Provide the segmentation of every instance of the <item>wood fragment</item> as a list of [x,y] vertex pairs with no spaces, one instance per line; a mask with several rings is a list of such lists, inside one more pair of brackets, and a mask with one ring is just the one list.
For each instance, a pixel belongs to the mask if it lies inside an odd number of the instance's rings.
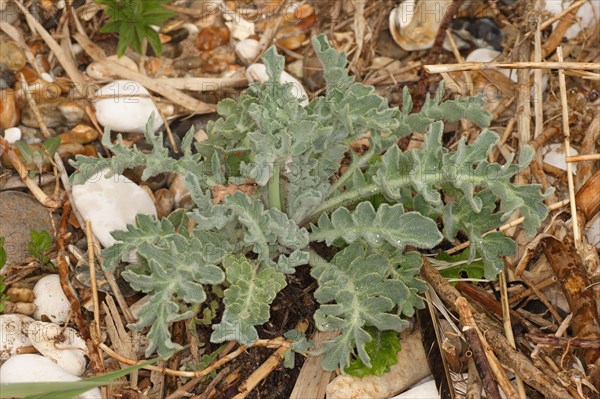
[[472,357],[476,365],[480,375],[483,387],[489,399],[500,399],[500,394],[496,382],[492,376],[491,367],[478,335],[474,321],[467,302],[464,297],[459,297],[455,303],[455,306],[460,316],[463,334],[472,352]]
[[[520,352],[512,348],[504,336],[497,332],[495,323],[491,321],[488,317],[474,311],[473,316],[476,322],[482,329],[487,341],[501,361],[523,379],[524,383],[530,386],[538,391],[548,399],[574,399],[572,395],[559,383],[552,373],[545,373],[536,368],[526,356]],[[461,295],[439,272],[432,267],[428,260],[424,256],[423,261],[424,263],[420,274],[434,289],[446,304],[453,308],[456,301]]]
[[[323,370],[321,366],[321,356],[310,356],[306,358],[290,395],[290,399],[301,399],[305,398],[318,399],[324,399],[326,387],[332,377],[332,373]],[[317,348],[319,348],[322,342],[334,339],[339,333],[330,331],[326,332],[316,331],[312,338]]]
[[[597,151],[596,144],[600,139],[600,115],[596,115],[588,127],[583,138],[579,152],[580,156],[586,157],[584,156],[593,155],[598,156]],[[594,172],[594,166],[598,164],[593,160],[586,160],[584,161],[580,161],[577,165],[577,176],[575,176],[575,189],[579,190],[587,180],[591,177]],[[571,157],[567,157],[567,162],[568,162]]]
[[566,347],[568,346],[577,348],[590,349],[600,349],[600,340],[593,338],[574,338],[558,337],[554,335],[547,335],[541,336],[533,334],[526,333],[526,337],[534,343],[539,344],[550,346],[561,347]]
[[[573,332],[576,337],[600,339],[600,326],[593,291],[589,288],[590,282],[581,260],[574,246],[565,243],[554,238],[544,238],[542,242],[544,253],[558,279],[573,314],[572,324]],[[600,350],[594,349],[588,349],[582,353],[583,357],[588,365],[594,364],[600,357]]]
[[468,374],[467,389],[465,399],[481,399],[481,395],[482,385],[481,380],[477,371],[476,366],[472,358],[468,361]]
[[576,195],[577,209],[577,214],[580,214],[583,220],[584,220],[583,225],[592,219],[600,210],[600,192],[600,170],[598,170],[578,191]]

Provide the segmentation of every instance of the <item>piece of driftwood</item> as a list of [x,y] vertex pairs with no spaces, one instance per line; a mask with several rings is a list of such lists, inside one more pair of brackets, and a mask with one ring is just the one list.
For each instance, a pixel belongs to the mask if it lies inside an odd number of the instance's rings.
[[[595,299],[594,292],[582,261],[573,244],[560,241],[554,238],[544,238],[542,242],[545,256],[558,278],[573,315],[572,326],[575,337],[600,339],[600,324]],[[600,349],[591,348],[579,351],[590,370],[591,383],[600,388]]]
[[[324,399],[327,385],[331,379],[332,372],[324,371],[321,366],[321,356],[308,356],[305,360],[290,396],[290,399],[302,399],[307,398]],[[332,332],[326,332],[316,331],[312,338],[318,348],[322,342],[335,338],[338,333]]]
[[[500,327],[485,315],[477,312],[473,312],[473,317],[485,336],[488,342],[502,363],[512,369],[514,373],[522,378],[523,382],[536,390],[549,399],[573,399],[573,397],[560,383],[557,378],[550,373],[545,373],[536,368],[526,356],[512,347],[506,338],[495,330]],[[454,309],[454,304],[461,295],[438,271],[434,269],[426,258],[422,258],[424,263],[421,272],[421,277],[425,279],[435,290],[443,301],[452,309]]]
[[469,308],[467,300],[463,297],[459,297],[455,303],[455,307],[459,313],[462,326],[462,332],[472,352],[472,356],[479,373],[483,386],[488,398],[493,399],[499,399],[500,395],[496,381],[494,379],[489,359],[488,359],[477,331],[477,328]]

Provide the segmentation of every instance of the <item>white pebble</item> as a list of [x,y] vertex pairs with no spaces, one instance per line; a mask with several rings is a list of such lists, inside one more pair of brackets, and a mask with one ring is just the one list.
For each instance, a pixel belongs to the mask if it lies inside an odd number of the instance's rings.
[[[544,154],[543,161],[545,163],[555,167],[564,171],[568,170],[567,169],[567,165],[565,157],[564,145],[562,144],[555,143],[543,147],[542,152]],[[579,153],[572,147],[570,147],[570,156],[575,156]],[[576,163],[571,163],[573,174],[576,174],[577,167]]]
[[244,39],[236,44],[235,49],[236,53],[241,60],[246,62],[250,62],[254,60],[259,54],[260,48],[260,44],[257,40],[253,39]]
[[420,383],[412,388],[390,399],[421,399],[425,398],[432,399],[436,399],[441,398],[439,394],[436,387],[435,380],[431,379],[430,380]]
[[44,316],[54,323],[63,324],[67,321],[70,309],[70,304],[62,289],[58,274],[51,274],[40,279],[36,284],[33,289],[35,296],[34,302],[36,309],[33,315],[34,319],[39,320]]
[[151,197],[139,186],[123,175],[116,174],[107,179],[105,177],[109,170],[105,169],[91,177],[83,184],[74,186],[72,191],[75,204],[84,219],[91,222],[93,233],[104,247],[111,247],[116,241],[110,233],[117,230],[126,230],[127,224],[135,224],[135,218],[137,214],[144,214],[157,217],[156,209]]
[[68,327],[63,329],[59,324],[36,321],[29,324],[27,332],[32,345],[43,355],[53,361],[64,370],[73,375],[80,376],[84,373],[86,366],[87,345],[76,330]]
[[[80,378],[65,371],[51,360],[36,354],[22,354],[14,356],[4,363],[0,369],[0,383],[4,384],[13,383],[54,382],[70,382],[82,380]],[[77,396],[75,398],[86,399],[102,399],[101,393],[98,388],[94,388],[84,393]]]
[[[309,104],[307,93],[302,84],[295,78],[285,71],[283,71],[280,78],[280,83],[292,83],[293,87],[291,89],[292,95],[299,99],[304,99],[300,102],[303,107]],[[266,70],[266,66],[263,64],[252,64],[247,68],[246,75],[249,82],[256,82],[263,83],[268,81],[269,77]]]
[[[592,0],[584,3],[577,11],[576,16],[577,22],[570,26],[565,33],[564,37],[569,40],[575,37],[584,29],[586,29],[594,25],[600,17],[600,1],[596,0]],[[550,12],[550,14],[556,15],[573,4],[573,1],[553,0],[545,0],[545,9]],[[553,22],[553,29],[556,28],[560,21]]]
[[20,128],[16,127],[11,127],[13,128],[9,128],[4,131],[4,137],[6,141],[12,144],[21,139],[22,135]]
[[99,123],[113,131],[128,133],[144,133],[149,117],[154,114],[154,122],[152,128],[153,133],[162,126],[162,119],[156,106],[149,96],[149,92],[140,84],[134,81],[123,80],[119,80],[110,83],[104,86],[96,92],[97,99],[95,103],[96,113],[96,117]]
[[185,29],[189,32],[189,36],[193,36],[195,37],[199,32],[199,27],[192,23],[187,23],[182,26]]
[[55,82],[55,79],[48,73],[44,72],[40,74],[41,79],[49,83],[51,83]]
[[4,314],[0,316],[0,363],[5,361],[17,353],[18,348],[31,345],[31,343],[26,333],[28,324],[34,321],[33,319],[27,316],[19,314]]

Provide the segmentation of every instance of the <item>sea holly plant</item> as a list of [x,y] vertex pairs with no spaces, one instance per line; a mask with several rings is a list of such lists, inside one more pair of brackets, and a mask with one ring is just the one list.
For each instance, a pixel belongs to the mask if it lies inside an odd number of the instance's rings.
[[[135,251],[140,262],[126,266],[122,276],[135,289],[150,295],[150,301],[140,309],[138,321],[129,327],[148,331],[148,357],[156,350],[160,356],[168,356],[180,348],[170,340],[169,323],[195,316],[193,310],[205,302],[211,285],[224,287],[223,312],[214,320],[211,341],[217,343],[234,339],[247,346],[259,338],[261,325],[270,319],[270,305],[298,266],[308,264],[318,285],[314,295],[320,306],[313,318],[320,331],[336,331],[340,334],[321,345],[322,365],[326,370],[340,368],[354,374],[382,373],[393,361],[393,354],[383,352],[378,342],[388,342],[409,325],[408,318],[424,305],[421,295],[427,286],[417,277],[422,263],[420,250],[438,254],[441,241],[454,241],[459,233],[470,240],[468,260],[482,259],[484,278],[493,279],[502,268],[501,257],[515,253],[515,242],[499,233],[486,234],[518,211],[524,218],[525,232],[533,235],[547,214],[540,185],[513,185],[512,178],[527,165],[533,155],[531,149],[522,150],[518,163],[501,165],[487,161],[487,155],[500,138],[486,128],[491,121],[479,98],[451,99],[443,102],[443,86],[434,98],[428,98],[420,111],[413,114],[411,98],[405,88],[402,109],[392,108],[372,88],[355,82],[346,70],[346,55],[333,49],[323,35],[312,39],[323,66],[328,91],[305,106],[291,94],[292,85],[278,81],[285,62],[272,47],[263,57],[270,80],[262,84],[252,83],[239,100],[224,100],[216,108],[221,117],[207,126],[208,140],[193,145],[193,130],[182,140],[182,156],[170,159],[161,134],[147,131],[146,138],[155,148],[150,152],[125,147],[120,136],[114,144],[105,133],[102,143],[115,154],[110,158],[76,157],[74,183],[80,183],[104,168],[120,173],[125,168],[143,166],[143,180],[163,172],[181,173],[195,203],[193,209],[158,220],[139,214],[136,225],[112,234],[119,242],[104,251],[105,267],[113,269],[130,259]],[[444,123],[467,119],[484,129],[471,145],[462,140],[453,152],[442,146]],[[426,134],[422,148],[402,152],[397,145],[398,139],[413,132]],[[360,153],[351,150],[352,141],[368,138],[368,150]],[[344,158],[351,160],[348,169],[340,175],[340,163]],[[219,199],[213,193],[225,188],[231,193]],[[301,339],[295,347],[308,347]],[[383,345],[395,352],[397,345]]]

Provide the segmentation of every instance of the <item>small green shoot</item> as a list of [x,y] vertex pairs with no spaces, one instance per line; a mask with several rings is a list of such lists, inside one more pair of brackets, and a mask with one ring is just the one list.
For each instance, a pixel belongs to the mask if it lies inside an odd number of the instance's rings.
[[28,249],[31,254],[32,255],[39,260],[41,264],[46,266],[52,269],[53,265],[47,255],[47,253],[50,249],[52,245],[52,238],[46,230],[42,230],[39,232],[32,230],[30,232],[31,240],[28,244]]
[[436,265],[441,274],[445,277],[452,280],[463,279],[484,279],[484,262],[480,257],[476,258],[471,262],[469,262],[469,250],[466,250],[454,255],[449,255],[445,252],[439,253],[432,262],[432,264]]
[[156,54],[160,55],[162,47],[158,33],[154,30],[152,26],[160,26],[168,19],[174,16],[174,13],[164,8],[162,4],[168,1],[166,0],[95,0],[99,4],[105,6],[105,13],[109,16],[109,20],[103,26],[100,31],[104,33],[118,33],[119,37],[117,48],[117,56],[123,56],[127,47],[131,47],[137,52],[141,54],[144,46],[143,43],[147,40]]
[[7,296],[4,292],[5,292],[7,287],[4,281],[4,280],[3,276],[0,276],[0,314],[4,313],[5,309],[5,301],[11,300],[9,299],[11,298]]
[[[16,141],[15,144],[26,163],[30,164],[32,163],[36,165],[37,171],[41,176],[44,165],[51,160],[55,153],[61,143],[61,137],[53,137],[44,141],[43,145],[39,150],[35,150],[26,143],[25,141],[21,140]],[[33,179],[36,175],[36,171],[31,171],[29,177]]]
[[0,237],[0,270],[3,268],[6,263],[7,259],[7,255],[3,245],[4,245],[5,237]]
[[365,344],[365,349],[370,358],[372,368],[365,365],[361,359],[357,358],[344,370],[347,374],[358,377],[363,377],[369,375],[373,375],[380,376],[389,370],[389,367],[397,363],[397,352],[401,349],[401,344],[397,333],[393,331],[380,331],[372,327],[366,329],[373,339]]

